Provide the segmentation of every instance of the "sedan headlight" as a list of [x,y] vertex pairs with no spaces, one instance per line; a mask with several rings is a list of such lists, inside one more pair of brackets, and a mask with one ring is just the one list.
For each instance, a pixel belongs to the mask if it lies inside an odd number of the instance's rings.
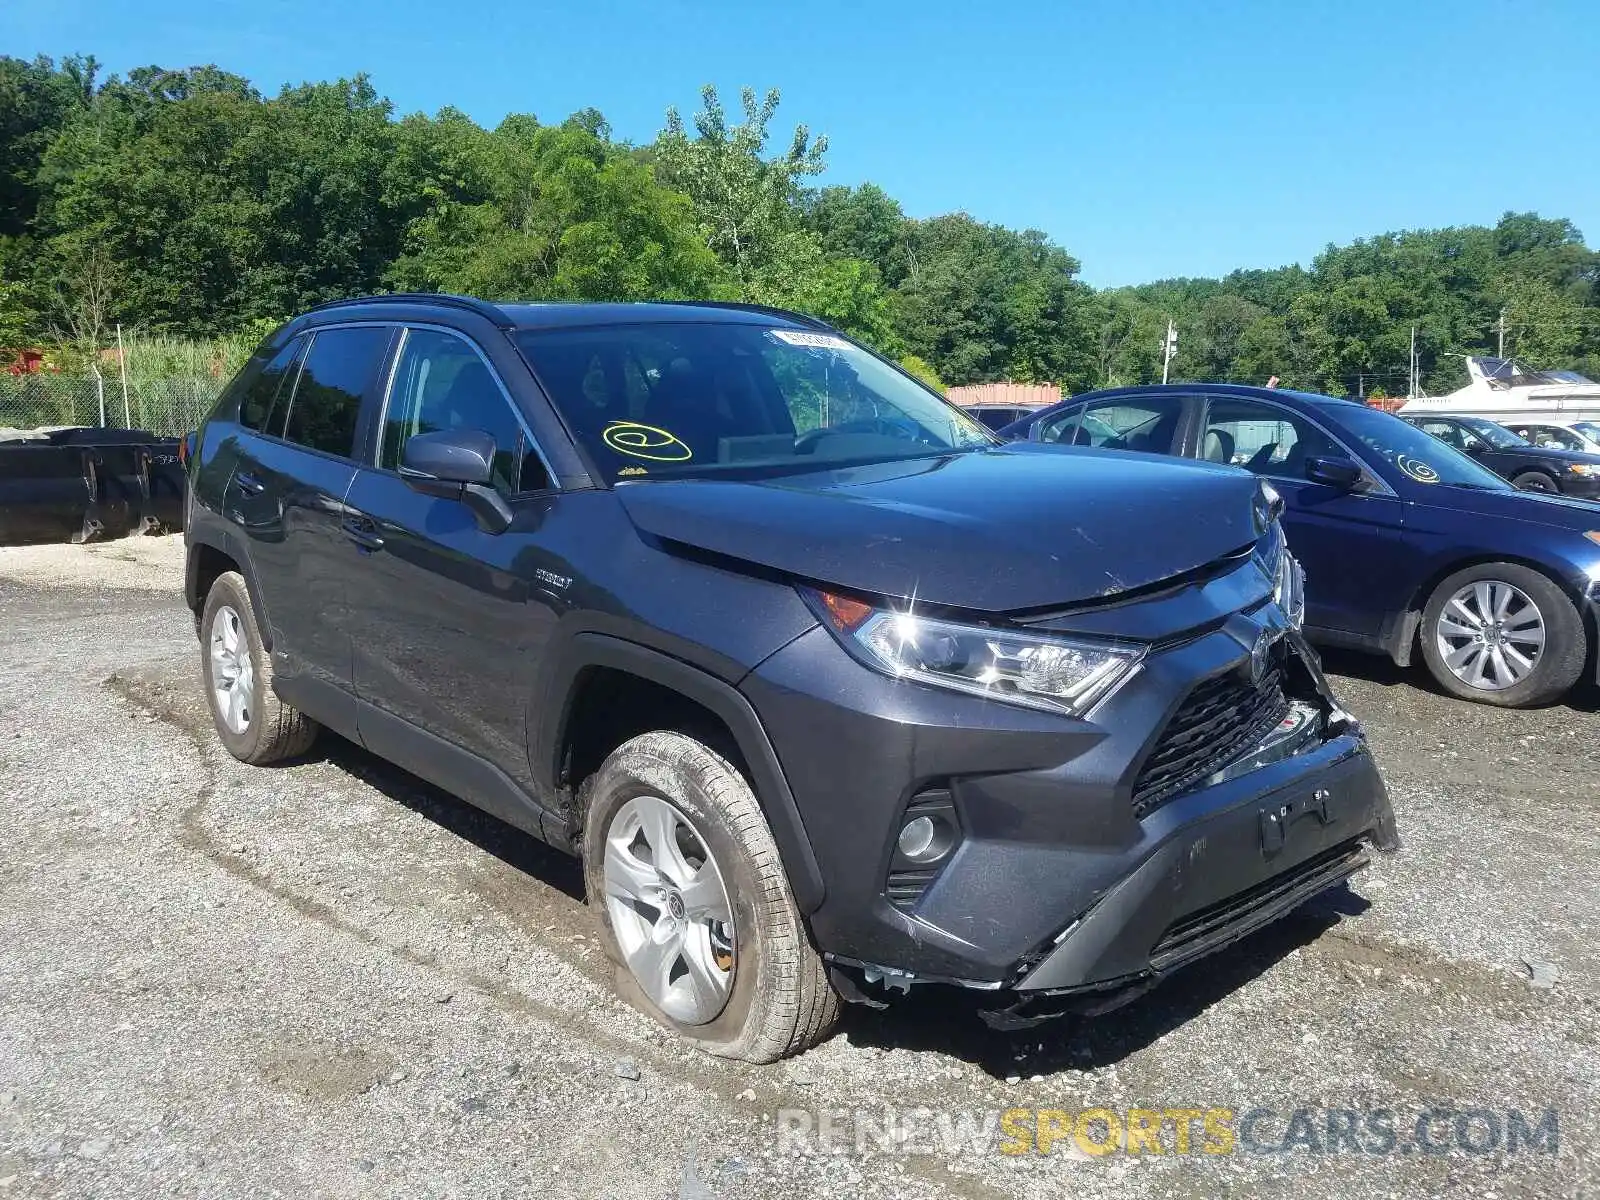
[[865,664],[889,675],[1009,703],[1082,717],[1127,683],[1137,672],[1145,652],[1144,646],[1059,637],[1000,627],[967,624],[923,616],[910,611],[878,606],[852,597],[802,589],[806,599],[847,650]]
[[1568,466],[1569,472],[1586,477],[1600,477],[1600,464],[1578,463],[1573,463]]

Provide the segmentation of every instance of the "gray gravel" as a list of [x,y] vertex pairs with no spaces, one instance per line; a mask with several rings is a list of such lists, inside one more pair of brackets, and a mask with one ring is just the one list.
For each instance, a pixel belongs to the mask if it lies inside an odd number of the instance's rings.
[[[182,561],[171,540],[153,538],[132,561],[64,546],[21,567],[0,557],[0,1196],[390,1196],[693,1197],[1426,1196],[1543,1197],[1599,1194],[1600,964],[1597,960],[1600,728],[1594,692],[1545,713],[1506,713],[1449,701],[1416,675],[1357,658],[1329,657],[1345,702],[1369,723],[1407,844],[1357,885],[1372,906],[1322,904],[1187,972],[1118,1014],[1006,1036],[985,1031],[958,998],[931,992],[882,1015],[852,1009],[839,1036],[801,1059],[760,1070],[692,1056],[615,999],[571,862],[336,738],[294,767],[246,769],[217,748],[195,682],[198,652],[175,572],[158,588],[148,572]],[[1559,1113],[1560,1154],[1088,1155],[1064,1141],[1047,1157],[916,1143],[931,1154],[795,1154],[774,1134],[780,1111],[923,1106],[971,1114],[1014,1107],[1392,1108],[1403,1117],[1434,1104]]]

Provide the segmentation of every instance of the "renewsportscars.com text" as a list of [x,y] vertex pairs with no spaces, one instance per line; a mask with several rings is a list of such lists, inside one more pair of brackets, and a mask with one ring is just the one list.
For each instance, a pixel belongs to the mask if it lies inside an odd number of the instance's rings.
[[1557,1111],[1435,1106],[1409,1111],[1384,1108],[1248,1108],[1186,1106],[1113,1108],[1019,1108],[984,1110],[897,1109],[885,1106],[878,1108],[783,1109],[778,1112],[775,1131],[779,1153],[834,1155],[997,1154],[1016,1156],[1068,1153],[1085,1154],[1210,1155],[1302,1153],[1324,1155],[1558,1154],[1559,1122]]

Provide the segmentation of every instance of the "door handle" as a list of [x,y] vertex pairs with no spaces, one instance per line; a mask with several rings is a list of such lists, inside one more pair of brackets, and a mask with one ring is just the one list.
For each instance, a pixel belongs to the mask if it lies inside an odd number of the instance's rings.
[[250,495],[258,495],[266,491],[266,485],[255,476],[247,472],[240,472],[235,475],[235,482],[244,492]]
[[375,524],[368,518],[346,518],[340,525],[346,537],[359,547],[369,552],[381,550],[385,540],[377,533]]

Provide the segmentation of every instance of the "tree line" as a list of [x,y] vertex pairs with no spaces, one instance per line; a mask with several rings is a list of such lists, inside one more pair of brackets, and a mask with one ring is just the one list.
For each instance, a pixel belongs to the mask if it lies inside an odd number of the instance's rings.
[[1171,378],[1268,381],[1343,394],[1404,394],[1415,353],[1424,387],[1443,392],[1465,381],[1459,355],[1504,350],[1539,366],[1600,370],[1600,259],[1569,221],[1509,212],[1495,225],[1393,233],[1328,248],[1307,269],[1296,266],[1095,291],[1079,278],[1080,262],[1039,230],[1017,231],[961,213],[915,219],[877,185],[817,187],[828,145],[803,125],[775,134],[779,93],[744,91],[733,115],[709,86],[689,119],[669,108],[657,138],[641,146],[617,139],[601,112],[587,108],[554,125],[517,113],[488,130],[457,109],[399,117],[365,76],[285,87],[272,97],[217,66],[104,75],[93,57],[0,59],[0,346],[104,347],[116,323],[180,339],[252,336],[322,300],[375,291],[444,290],[507,299],[724,299],[811,311],[946,385],[998,380],[1050,381],[1070,390],[1160,379],[1167,322],[1179,332]]

